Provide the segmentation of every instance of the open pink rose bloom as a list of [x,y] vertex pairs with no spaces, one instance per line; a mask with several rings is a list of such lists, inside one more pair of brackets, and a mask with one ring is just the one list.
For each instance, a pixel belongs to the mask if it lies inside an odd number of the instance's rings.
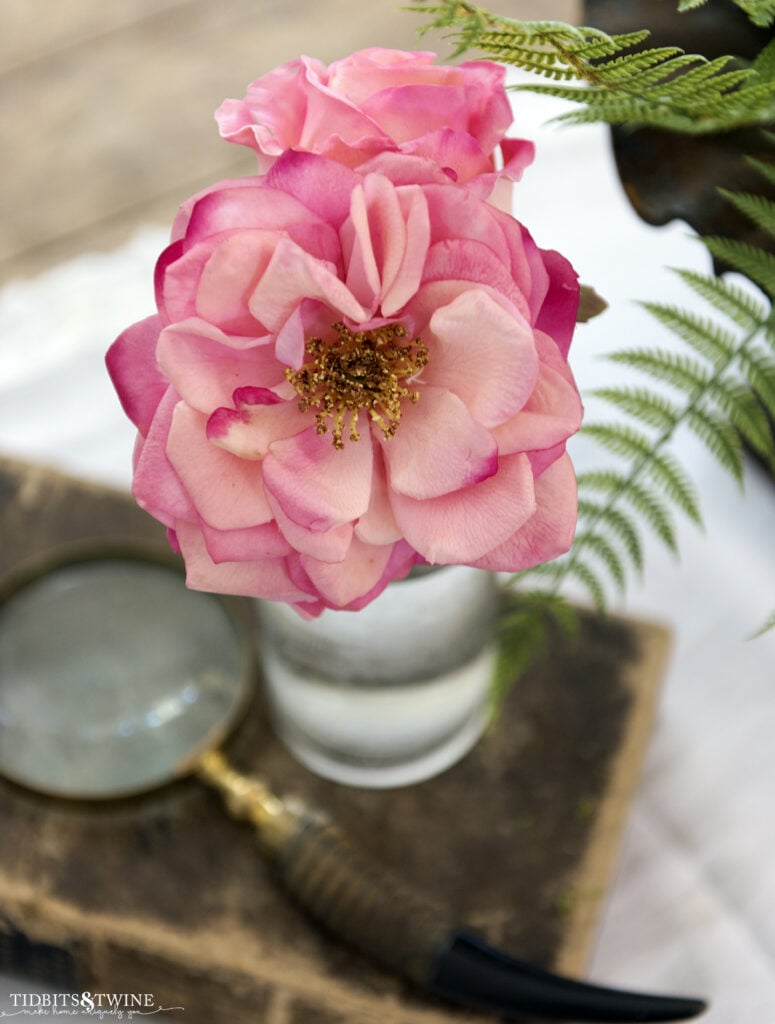
[[[519,571],[567,551],[576,521],[575,477],[564,444],[580,424],[581,404],[566,358],[578,302],[577,277],[564,257],[540,250],[520,223],[442,169],[454,156],[454,141],[437,132],[444,154],[434,160],[427,134],[412,152],[369,144],[367,161],[342,160],[330,137],[346,138],[347,117],[327,123],[329,92],[318,65],[307,61],[301,99],[292,92],[285,126],[279,97],[255,138],[270,136],[283,148],[261,175],[219,183],[184,203],[156,269],[157,314],[127,329],[110,348],[107,365],[126,411],[138,428],[133,490],[139,503],[167,526],[186,563],[190,587],[290,602],[308,616],[327,608],[359,609],[417,563],[466,564],[493,570]],[[356,54],[336,98],[357,119],[362,91],[385,129],[393,95],[405,90],[410,60],[384,58],[383,78],[369,66],[367,90],[360,90]],[[463,113],[473,94],[480,120],[501,110],[502,77],[477,65],[471,87],[460,86],[450,121],[464,138]],[[315,123],[326,154],[304,151],[301,121]],[[311,114],[317,100],[307,95],[312,66],[323,98],[320,117]],[[505,128],[499,120],[479,137],[490,149]],[[393,139],[408,108],[397,101]],[[285,70],[266,77],[272,87]]]

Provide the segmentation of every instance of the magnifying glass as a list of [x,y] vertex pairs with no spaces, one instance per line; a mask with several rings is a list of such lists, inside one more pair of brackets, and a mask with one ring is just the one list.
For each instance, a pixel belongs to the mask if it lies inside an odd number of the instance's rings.
[[253,824],[261,851],[275,863],[277,879],[322,927],[415,985],[461,1005],[498,1014],[560,1020],[611,1022],[680,1020],[695,1016],[706,1007],[701,1000],[624,992],[563,978],[501,953],[455,923],[449,912],[362,856],[321,812],[276,795],[263,780],[240,775],[217,748],[240,720],[251,696],[255,675],[253,633],[240,601],[186,589],[181,571],[169,555],[133,545],[92,546],[61,549],[0,579],[0,772],[15,783],[58,798],[105,800],[139,794],[192,773],[220,792],[230,813]]

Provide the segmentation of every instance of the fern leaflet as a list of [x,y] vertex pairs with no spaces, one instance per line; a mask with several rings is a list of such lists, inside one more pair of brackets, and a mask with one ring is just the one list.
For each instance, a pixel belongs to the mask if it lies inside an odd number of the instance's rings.
[[[761,27],[767,27],[775,23],[775,2],[771,0],[732,0],[736,5],[747,14],[752,23]],[[679,0],[678,11],[683,12],[693,10],[703,6],[708,0]]]

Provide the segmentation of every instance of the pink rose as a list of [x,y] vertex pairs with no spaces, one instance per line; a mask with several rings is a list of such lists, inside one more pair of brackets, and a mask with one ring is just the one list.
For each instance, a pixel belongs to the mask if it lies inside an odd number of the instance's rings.
[[[500,173],[514,181],[533,159],[533,144],[524,140],[507,140],[503,137],[513,118],[504,87],[504,68],[488,61],[470,62],[454,66],[434,66],[435,53],[372,48],[326,66],[308,56],[285,64],[252,83],[244,100],[226,99],[215,115],[224,139],[251,147],[258,153],[260,170],[264,172],[281,153],[291,148],[320,154],[362,171],[378,169],[370,166],[371,158],[390,153],[410,154],[432,165],[439,181],[470,183],[483,198],[491,192]],[[496,171],[495,153],[500,146],[502,170]]]
[[116,340],[108,355],[108,367],[126,411],[138,428],[133,490],[140,504],[168,526],[187,563],[189,584],[195,588],[282,600],[314,616],[324,607],[358,609],[417,562],[468,564],[493,570],[517,571],[562,554],[571,544],[576,518],[575,478],[564,444],[580,423],[581,403],[566,360],[579,295],[576,276],[564,257],[539,249],[519,222],[465,189],[430,180],[398,185],[379,173],[362,174],[319,156],[289,151],[265,175],[219,183],[186,203],[156,267],[157,315],[132,326]]

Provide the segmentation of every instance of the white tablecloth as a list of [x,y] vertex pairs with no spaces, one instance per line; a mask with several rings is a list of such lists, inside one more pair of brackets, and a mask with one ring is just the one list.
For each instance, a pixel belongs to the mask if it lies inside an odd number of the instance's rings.
[[[682,522],[678,562],[650,541],[644,581],[630,587],[623,610],[668,622],[675,631],[675,647],[643,780],[630,819],[622,861],[602,919],[590,973],[600,980],[642,989],[686,991],[711,998],[707,1024],[771,1024],[775,1017],[775,632],[753,642],[746,639],[775,606],[775,484],[754,465],[748,467],[744,496],[689,435],[680,439],[677,453],[699,487],[706,524],[704,534]],[[77,474],[120,485],[128,485],[133,432],[124,419],[103,371],[103,350],[124,325],[152,311],[152,266],[165,234],[150,226],[122,248],[106,255],[86,254],[31,281],[11,283],[0,294],[0,451],[52,463]],[[562,107],[521,93],[515,97],[517,131],[538,139],[538,158],[515,192],[515,211],[543,246],[562,250],[611,303],[608,313],[578,330],[571,358],[582,388],[622,379],[622,372],[600,363],[600,354],[626,343],[673,343],[632,299],[697,303],[665,265],[707,268],[705,253],[681,223],[659,231],[641,224],[629,209],[614,172],[604,128],[545,128],[542,123]],[[11,992],[30,991],[30,982],[8,978],[0,987],[0,1016]]]

